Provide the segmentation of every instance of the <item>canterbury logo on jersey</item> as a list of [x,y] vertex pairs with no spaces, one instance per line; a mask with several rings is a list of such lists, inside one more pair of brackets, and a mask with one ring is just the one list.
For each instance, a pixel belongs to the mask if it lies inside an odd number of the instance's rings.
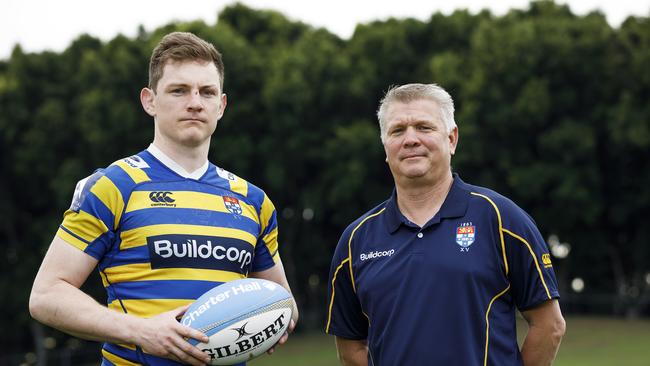
[[176,207],[175,200],[171,197],[173,193],[166,191],[154,191],[149,193],[149,197],[152,202],[151,207],[163,206],[168,207]]
[[171,203],[176,201],[171,197],[172,193],[173,192],[158,192],[154,191],[149,194],[149,198],[154,202],[162,202]]
[[168,234],[148,237],[147,241],[151,262],[152,269],[167,268],[196,268],[221,270],[246,274],[251,264],[253,256],[253,247],[248,243],[242,240],[226,237],[218,237],[212,236]]

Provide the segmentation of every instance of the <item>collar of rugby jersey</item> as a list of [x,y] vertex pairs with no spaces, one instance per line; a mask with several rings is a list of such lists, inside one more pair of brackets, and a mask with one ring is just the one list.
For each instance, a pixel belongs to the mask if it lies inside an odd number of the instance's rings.
[[207,159],[203,166],[190,173],[163,152],[152,143],[146,150],[150,153],[163,164],[180,176],[187,178],[198,180],[206,173],[209,167],[209,163]]
[[[464,216],[468,207],[470,195],[470,191],[466,184],[461,180],[457,173],[454,172],[452,185],[438,213],[427,222],[422,228],[423,229],[429,226],[440,223],[441,220],[447,218],[455,218]],[[418,228],[416,224],[407,219],[399,210],[397,206],[397,200],[396,191],[394,188],[391,196],[387,202],[386,207],[385,216],[388,232],[392,234],[402,225]]]

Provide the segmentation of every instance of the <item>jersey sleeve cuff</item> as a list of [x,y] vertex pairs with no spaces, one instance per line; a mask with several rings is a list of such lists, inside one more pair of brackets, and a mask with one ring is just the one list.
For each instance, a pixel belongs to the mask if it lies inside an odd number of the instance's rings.
[[368,335],[364,335],[354,334],[330,327],[330,329],[325,331],[325,333],[330,335],[351,340],[366,340]]
[[61,225],[56,233],[56,236],[62,239],[66,242],[84,252],[89,243],[82,238],[76,235]]
[[523,307],[519,308],[519,311],[525,311],[533,309],[545,302],[548,301],[556,299],[556,300],[560,298],[560,296],[558,292],[553,292],[550,299],[546,297],[544,298],[538,299]]
[[87,241],[71,232],[61,225],[57,231],[55,236],[61,239],[67,243],[89,255],[98,260],[102,259],[97,255],[91,251],[87,251],[89,243]]

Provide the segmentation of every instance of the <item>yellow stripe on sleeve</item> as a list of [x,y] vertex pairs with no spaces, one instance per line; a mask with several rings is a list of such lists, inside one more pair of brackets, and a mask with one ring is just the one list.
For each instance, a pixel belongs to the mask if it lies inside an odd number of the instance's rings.
[[484,195],[475,192],[471,192],[472,195],[478,196],[483,198],[489,202],[493,207],[497,215],[498,221],[498,230],[500,238],[501,244],[502,253],[505,269],[505,273],[507,276],[509,272],[509,268],[506,254],[504,237],[503,236],[503,230],[502,221],[501,217],[500,212],[496,204],[488,197]]
[[280,258],[279,251],[274,252],[276,253],[272,253],[272,258],[274,262],[275,263],[277,264],[280,260]]
[[261,239],[265,242],[270,253],[275,257],[275,253],[276,255],[278,251],[278,240],[277,242],[278,232],[277,227],[276,227],[269,233]]
[[103,175],[93,186],[90,191],[101,200],[102,203],[113,213],[114,217],[113,229],[117,229],[118,225],[124,206],[123,198],[120,191],[110,179]]
[[75,247],[83,251],[87,248],[88,244],[87,243],[72,235],[60,227],[56,233],[56,236],[62,239],[66,242]]
[[329,328],[331,323],[332,310],[335,296],[335,283],[339,270],[343,267],[345,263],[350,261],[350,258],[346,258],[346,259],[342,261],[335,271],[332,280],[331,284],[332,288],[332,293],[328,310],[328,318],[325,331],[326,333],[329,332]]
[[261,207],[260,214],[260,220],[259,220],[261,227],[261,232],[263,232],[269,224],[275,210],[276,212],[275,207],[271,201],[265,193]]
[[210,226],[194,225],[160,224],[141,227],[121,232],[121,239],[120,250],[146,245],[146,238],[152,236],[172,234],[177,234],[198,235],[209,236],[226,237],[238,239],[248,242],[251,246],[255,246],[257,239],[255,236],[245,231],[231,228]]
[[552,298],[549,290],[545,282],[539,263],[535,254],[530,244],[522,237],[506,229],[503,229],[504,232],[517,239],[521,242],[527,247],[529,252],[533,259],[540,278],[548,297],[548,300]]
[[[102,220],[82,210],[78,212],[68,210],[64,215],[62,226],[66,228],[70,232],[87,242],[85,244],[93,242],[97,238],[108,231],[108,229]],[[66,240],[63,236],[62,239]]]
[[233,192],[240,194],[245,197],[247,197],[248,193],[248,183],[244,180],[238,177],[237,177],[233,180],[229,180],[230,187]]
[[150,180],[147,174],[141,169],[132,167],[122,159],[117,161],[113,164],[118,166],[124,170],[131,178],[136,184]]
[[[260,224],[260,234],[267,230],[273,215],[276,211],[275,207],[272,202],[266,194],[264,194],[264,198],[261,206],[259,222]],[[277,221],[276,226],[261,239],[265,242],[268,249],[272,256],[273,261],[277,264],[279,260],[279,254],[278,250],[279,246],[278,241],[278,234]]]

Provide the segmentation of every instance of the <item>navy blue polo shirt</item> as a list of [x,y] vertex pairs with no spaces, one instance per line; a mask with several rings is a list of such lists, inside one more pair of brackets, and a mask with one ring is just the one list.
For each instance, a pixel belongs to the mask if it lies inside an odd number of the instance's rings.
[[369,349],[368,365],[492,365],[505,366],[522,364],[516,337],[515,317],[516,309],[524,311],[559,296],[547,246],[531,217],[508,199],[488,189],[466,184],[455,173],[453,184],[439,212],[421,228],[404,217],[397,207],[396,194],[355,221],[344,232],[334,253],[330,274],[326,332],[346,339],[367,340]]

